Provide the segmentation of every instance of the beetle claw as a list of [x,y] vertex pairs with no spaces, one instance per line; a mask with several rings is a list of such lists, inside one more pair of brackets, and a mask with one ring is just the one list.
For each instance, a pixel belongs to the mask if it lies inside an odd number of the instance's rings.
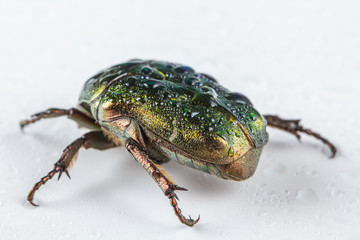
[[32,200],[28,200],[28,201],[32,206],[36,207],[40,206],[34,203],[33,202]]
[[188,191],[188,189],[178,186],[179,185],[175,185],[173,186],[175,191],[176,190]]
[[69,179],[71,179],[70,175],[67,169],[65,169],[65,172]]
[[189,216],[188,220],[187,218],[183,219],[185,220],[184,224],[191,227],[195,225],[200,219],[200,214],[196,220],[192,219],[190,215]]
[[24,130],[24,126],[27,125],[23,122],[25,121],[21,121],[20,124],[20,128],[23,133]]
[[175,213],[179,219],[181,223],[182,223],[186,225],[191,227],[197,223],[200,219],[200,214],[199,216],[196,220],[192,219],[190,215],[189,216],[188,218],[181,214],[181,210],[178,205],[176,200],[179,200],[175,193],[173,192],[168,196],[171,204],[174,209]]
[[58,181],[59,181],[62,175],[62,171],[60,171],[58,177]]
[[23,131],[25,126],[29,125],[31,122],[30,120],[22,120],[21,122],[20,120],[20,125],[21,131]]
[[68,177],[70,180],[71,178],[67,169],[63,169],[65,170],[60,170],[59,172],[58,181],[61,177],[63,172],[65,172],[65,173]]

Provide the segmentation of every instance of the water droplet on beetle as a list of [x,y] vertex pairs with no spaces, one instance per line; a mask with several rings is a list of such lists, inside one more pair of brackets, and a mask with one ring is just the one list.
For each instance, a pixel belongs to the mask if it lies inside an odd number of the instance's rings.
[[191,68],[187,66],[180,66],[182,67],[178,67],[174,70],[180,73],[190,72],[194,72],[195,71]]
[[208,74],[201,73],[201,75],[202,75],[208,79],[209,80],[213,82],[217,83],[217,80],[212,76]]
[[211,107],[214,107],[218,105],[215,101],[211,100],[210,103]]
[[192,112],[191,115],[191,117],[194,117],[198,114],[200,113],[198,112]]
[[[220,137],[226,141],[227,140],[223,133],[224,132],[218,131],[215,133]],[[215,124],[215,126],[216,126],[216,125]]]
[[255,121],[257,119],[254,113],[250,113],[249,116],[252,121]]
[[193,77],[185,79],[185,84],[192,86],[193,86],[200,82],[200,80],[196,78]]
[[152,69],[148,67],[143,67],[145,68],[142,68],[141,72],[145,74],[151,74],[152,73]]
[[228,153],[229,157],[233,157],[234,153],[233,154],[233,149],[234,148],[230,147]]

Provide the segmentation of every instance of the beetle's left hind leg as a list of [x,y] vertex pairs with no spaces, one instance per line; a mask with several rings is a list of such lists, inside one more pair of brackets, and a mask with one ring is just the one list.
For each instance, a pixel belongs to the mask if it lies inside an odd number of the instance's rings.
[[280,129],[288,132],[295,135],[299,141],[301,137],[298,132],[302,132],[311,136],[312,136],[321,141],[329,147],[332,153],[333,154],[329,157],[332,158],[335,156],[337,150],[333,144],[319,134],[309,129],[304,128],[299,124],[300,120],[286,120],[282,119],[275,115],[264,115],[267,121],[268,125],[268,126]]
[[52,171],[51,171],[38,182],[37,182],[29,193],[27,199],[32,205],[37,206],[37,205],[33,203],[33,198],[36,191],[57,173],[59,173],[58,179],[60,179],[63,172],[70,178],[68,170],[72,165],[76,159],[80,148],[83,147],[86,149],[91,148],[102,150],[114,147],[117,145],[107,139],[102,132],[98,131],[93,131],[85,134],[81,137],[77,139],[65,148],[59,160],[55,163]]
[[172,182],[166,175],[166,171],[162,170],[160,166],[154,163],[147,153],[132,139],[128,139],[125,145],[127,149],[132,155],[144,168],[152,177],[156,182],[164,193],[169,199],[172,206],[177,216],[182,223],[188,226],[193,226],[200,220],[200,215],[197,220],[193,220],[189,215],[189,218],[184,217],[181,213],[181,211],[177,203],[178,198],[176,194],[175,195],[175,190],[187,190],[187,189],[180,187]]

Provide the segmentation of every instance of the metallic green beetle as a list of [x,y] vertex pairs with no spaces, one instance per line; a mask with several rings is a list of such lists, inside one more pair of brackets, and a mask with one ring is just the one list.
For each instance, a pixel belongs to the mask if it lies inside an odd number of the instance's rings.
[[263,116],[256,111],[249,99],[242,94],[231,92],[218,84],[214,78],[206,74],[196,73],[192,68],[182,65],[158,61],[131,60],[131,61],[111,67],[95,75],[86,82],[79,99],[78,107],[67,110],[54,108],[35,114],[28,120],[21,121],[21,127],[44,118],[56,117],[65,115],[93,131],[85,134],[66,147],[61,157],[55,164],[54,169],[34,185],[27,198],[32,205],[35,192],[58,172],[60,177],[64,171],[69,177],[68,170],[72,165],[81,147],[88,148],[105,149],[124,145],[129,152],[145,169],[153,178],[167,197],[180,221],[191,227],[199,221],[184,217],[177,204],[175,190],[187,190],[173,183],[165,172],[159,165],[172,159],[182,164],[222,178],[238,181],[247,179],[254,174],[263,146],[269,141],[265,126],[272,126],[289,132],[300,138],[298,132],[303,132],[319,139],[330,147],[333,157],[336,152],[335,147],[328,141],[316,133],[299,125],[299,120],[283,120],[276,116],[267,115]]

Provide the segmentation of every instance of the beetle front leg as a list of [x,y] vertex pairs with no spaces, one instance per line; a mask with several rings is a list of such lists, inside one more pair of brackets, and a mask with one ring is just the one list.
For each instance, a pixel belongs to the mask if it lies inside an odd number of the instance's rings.
[[51,171],[38,182],[34,186],[27,196],[27,200],[34,206],[39,206],[33,203],[33,198],[36,191],[49,180],[53,178],[56,173],[60,173],[58,177],[59,180],[63,172],[70,178],[68,170],[73,164],[77,157],[79,149],[83,146],[85,149],[92,148],[102,150],[117,146],[112,142],[111,142],[104,136],[102,132],[98,131],[93,131],[83,135],[83,136],[77,139],[65,148],[59,160],[55,163],[52,171]]
[[21,129],[30,124],[38,121],[45,118],[53,118],[63,116],[67,116],[81,125],[95,130],[100,130],[100,126],[95,123],[95,120],[86,115],[75,108],[67,109],[50,108],[42,112],[37,113],[32,115],[30,119],[21,121],[20,124]]
[[152,177],[164,193],[169,199],[172,206],[177,216],[182,223],[188,226],[192,226],[196,224],[199,220],[200,216],[195,220],[190,217],[190,215],[188,219],[181,214],[181,210],[179,207],[177,202],[178,198],[176,194],[175,195],[175,190],[183,190],[187,191],[187,189],[181,187],[170,181],[165,171],[161,169],[161,167],[153,162],[150,158],[146,151],[141,148],[134,140],[130,139],[125,144],[127,149],[135,159],[135,160],[139,162],[143,167]]
[[304,128],[299,124],[300,120],[285,120],[280,118],[276,115],[264,115],[265,119],[267,120],[268,126],[280,129],[288,132],[295,135],[299,141],[301,137],[298,132],[301,132],[306,134],[312,136],[321,141],[329,147],[332,153],[333,154],[329,157],[331,158],[335,157],[337,151],[334,145],[326,139],[319,134],[309,129]]

